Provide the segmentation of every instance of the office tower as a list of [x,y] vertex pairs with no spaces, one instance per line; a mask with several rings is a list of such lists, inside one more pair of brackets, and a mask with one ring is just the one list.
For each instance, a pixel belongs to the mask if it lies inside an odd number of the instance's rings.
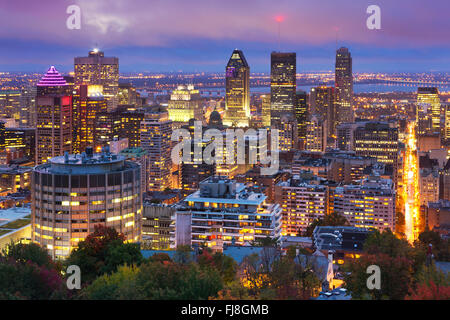
[[381,231],[386,229],[395,230],[395,191],[393,182],[389,179],[381,179],[378,177],[365,179],[359,184],[351,184],[336,187],[334,195],[334,209],[337,214],[344,216],[351,225],[355,227],[366,228],[374,228]]
[[296,92],[295,109],[295,116],[297,120],[298,137],[299,147],[300,150],[304,149],[306,145],[307,126],[308,116],[308,112],[307,93],[301,90]]
[[177,129],[184,125],[188,124],[190,119],[195,119],[201,122],[203,118],[202,101],[199,90],[195,89],[193,85],[183,86],[181,85],[176,88],[178,89],[173,90],[168,103],[168,111],[170,120],[172,120],[173,124],[173,129]]
[[279,151],[289,151],[294,150],[298,148],[298,132],[297,121],[294,115],[286,113],[286,114],[281,115],[280,119],[272,122],[272,128],[278,130],[279,142],[278,147]]
[[450,104],[448,101],[445,105],[444,103],[443,109],[445,113],[444,116],[444,125],[443,132],[442,136],[444,140],[450,140]]
[[439,200],[440,184],[440,177],[438,168],[420,168],[419,175],[419,185],[420,201],[420,205],[427,206],[429,202],[436,202]]
[[328,136],[332,136],[336,134],[336,118],[335,120],[336,113],[334,99],[334,88],[332,87],[321,86],[319,87],[311,88],[310,95],[310,110],[311,114],[319,114],[323,119],[327,121],[328,126],[327,128]]
[[339,124],[345,122],[354,122],[353,101],[353,85],[352,62],[352,58],[348,48],[342,47],[336,51],[335,78],[335,82],[336,122]]
[[280,120],[282,115],[287,114],[291,115],[295,114],[296,86],[296,53],[290,53],[272,52],[271,55],[271,121],[274,123]]
[[354,132],[357,127],[361,125],[361,123],[341,123],[343,124],[339,124],[336,126],[337,140],[337,147],[339,150],[346,151],[353,151],[354,149]]
[[37,115],[36,148],[36,164],[40,164],[44,163],[50,158],[62,155],[66,152],[71,152],[73,135],[72,128],[72,93],[70,87],[59,73],[52,65],[37,85],[36,107]]
[[353,144],[356,155],[376,158],[378,161],[392,166],[396,173],[397,161],[399,149],[398,132],[398,128],[394,123],[380,122],[364,122],[355,129],[353,134],[354,138]]
[[144,119],[144,113],[136,111],[133,112],[129,111],[119,112],[120,121],[119,138],[128,138],[129,147],[133,147],[133,148],[141,146],[141,123]]
[[141,106],[140,99],[140,94],[135,90],[137,89],[131,85],[133,84],[125,83],[120,83],[118,86],[118,92],[117,97],[118,105],[128,105],[132,106],[139,107]]
[[[13,149],[23,153],[23,157],[26,157],[28,160],[35,161],[36,153],[36,129],[32,128],[0,128],[0,144],[0,149],[6,148],[7,149]],[[4,148],[1,147],[3,144],[4,142]]]
[[375,158],[369,157],[356,156],[354,152],[337,152],[334,151],[324,154],[323,158],[329,160],[326,170],[326,178],[332,181],[341,182],[348,184],[355,183],[360,180],[362,180],[376,165],[380,166]]
[[18,120],[20,119],[21,95],[21,90],[0,90],[0,118],[12,118]]
[[89,147],[84,154],[71,155],[67,154],[49,159],[47,163],[35,167],[33,174],[32,187],[32,240],[48,250],[53,258],[66,258],[73,249],[93,231],[96,224],[114,228],[125,236],[127,241],[139,242],[141,235],[141,222],[142,200],[140,168],[138,164],[126,160],[123,156],[113,155],[109,153],[94,154]]
[[74,60],[74,67],[75,73],[74,82],[76,86],[83,85],[103,85],[103,93],[108,106],[108,111],[115,110],[118,104],[117,101],[119,74],[119,60],[115,57],[105,57],[103,52],[96,49],[90,51],[88,57],[76,57]]
[[262,127],[270,127],[271,123],[271,99],[270,94],[264,94],[266,95],[261,95],[261,111]]
[[81,85],[78,86],[74,95],[73,122],[74,137],[73,140],[73,153],[80,153],[88,147],[95,147],[95,139],[96,121],[98,113],[107,112],[107,101],[104,99],[102,86],[96,85]]
[[206,179],[211,176],[215,175],[216,171],[216,164],[214,163],[208,164],[203,160],[196,163],[196,159],[193,157],[194,153],[193,151],[196,145],[201,148],[202,155],[205,149],[205,148],[212,144],[214,140],[208,139],[191,139],[191,157],[190,161],[183,161],[180,167],[180,187],[182,190],[184,197],[192,193],[197,190],[198,190],[200,182]]
[[236,127],[249,127],[250,111],[250,68],[246,60],[242,51],[237,49],[233,51],[226,67],[225,81],[226,89],[226,95],[225,99],[226,109],[225,115],[223,121],[224,125]]
[[148,152],[149,158],[150,158],[149,181],[147,190],[152,191],[163,191],[167,188],[171,188],[171,169],[172,165],[171,158],[171,144],[172,122],[169,118],[167,111],[156,108],[145,114],[144,120],[140,123],[141,139],[141,147]]
[[441,133],[441,107],[438,89],[435,87],[419,87],[417,93],[417,118],[419,122],[424,123],[427,121],[431,120],[431,128],[427,123],[419,127],[419,135],[426,133],[433,132]]
[[219,176],[213,176],[200,183],[200,189],[187,197],[179,204],[176,214],[175,231],[171,236],[172,241],[177,245],[176,239],[182,239],[184,235],[190,235],[189,239],[183,239],[184,244],[205,244],[213,249],[222,250],[224,245],[236,245],[241,246],[266,237],[275,238],[280,235],[280,229],[281,207],[277,204],[267,204],[265,194],[254,191],[244,184]]
[[317,114],[313,114],[307,124],[306,135],[306,150],[313,152],[323,152],[326,150],[327,144],[328,129],[327,120],[323,120],[322,116]]
[[275,186],[275,203],[281,204],[282,210],[282,235],[298,236],[304,233],[309,225],[316,219],[321,219],[327,214],[328,208],[328,187],[320,183],[321,179],[313,176],[304,176],[296,175],[286,181],[282,181]]
[[36,102],[37,88],[34,86],[22,90],[21,98],[20,117],[20,126],[30,128],[36,128]]
[[140,164],[141,174],[141,184],[142,192],[145,193],[149,190],[147,190],[149,184],[150,170],[151,165],[150,162],[150,158],[147,151],[140,147],[135,148],[126,148],[117,153],[122,156],[124,156],[126,160],[133,161]]
[[[118,140],[121,130],[122,119],[121,118],[121,112],[117,110],[110,112],[101,112],[97,113],[95,121],[95,130],[94,132],[95,148],[96,152],[99,148],[109,145],[107,144],[111,141]],[[139,123],[139,131],[140,129],[140,121]],[[139,138],[140,140],[140,133]]]

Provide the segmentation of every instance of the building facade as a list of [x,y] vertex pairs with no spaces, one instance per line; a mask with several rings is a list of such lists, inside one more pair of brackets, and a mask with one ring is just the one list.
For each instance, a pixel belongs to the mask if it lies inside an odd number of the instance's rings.
[[95,154],[88,148],[85,153],[73,155],[68,154],[50,159],[47,163],[35,167],[32,180],[32,240],[49,250],[50,255],[54,258],[66,258],[72,250],[94,230],[94,226],[99,224],[108,227],[112,227],[125,236],[128,241],[135,242],[140,241],[141,231],[142,198],[140,168],[137,163],[126,161],[124,157],[107,153]]

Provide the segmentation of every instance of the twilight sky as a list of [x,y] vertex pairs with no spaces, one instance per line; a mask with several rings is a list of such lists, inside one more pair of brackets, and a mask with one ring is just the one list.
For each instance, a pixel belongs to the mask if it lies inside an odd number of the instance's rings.
[[[275,17],[282,16],[280,50],[297,52],[297,71],[333,70],[336,45],[336,29],[338,36],[338,46],[348,46],[353,56],[354,71],[409,72],[450,71],[450,0],[444,0],[216,0],[0,0],[0,71],[32,71],[45,72],[51,63],[62,71],[72,71],[74,56],[85,56],[90,49],[97,45],[106,55],[119,57],[121,72],[140,71],[222,71],[233,49],[238,48],[243,50],[253,72],[270,72],[270,52],[278,49],[278,29]],[[381,30],[369,30],[366,26],[366,7],[376,3],[381,9]],[[66,26],[67,6],[77,4],[81,9],[81,30],[69,30]]]

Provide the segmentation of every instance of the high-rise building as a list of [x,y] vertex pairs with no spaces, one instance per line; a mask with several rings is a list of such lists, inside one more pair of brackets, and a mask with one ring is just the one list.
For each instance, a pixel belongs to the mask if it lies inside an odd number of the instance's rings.
[[13,118],[19,121],[20,117],[21,97],[21,90],[0,90],[0,118]]
[[265,239],[266,237],[275,238],[280,235],[281,227],[280,221],[281,217],[281,209],[279,205],[266,203],[266,195],[253,190],[248,186],[220,176],[213,176],[200,183],[200,189],[183,200],[177,208],[175,223],[175,232],[171,235],[173,246],[184,244],[204,244],[216,250],[222,250],[224,244],[243,245],[259,239]]
[[120,83],[118,86],[118,95],[117,97],[118,105],[131,105],[136,107],[140,107],[141,106],[140,99],[140,94],[135,90],[137,89],[131,85],[133,84],[125,83]]
[[63,155],[66,152],[71,152],[73,135],[72,128],[72,113],[73,101],[71,89],[63,78],[52,65],[37,85],[36,107],[37,113],[36,150],[36,164],[40,164],[44,163],[50,158]]
[[66,258],[73,249],[93,231],[96,224],[114,228],[125,236],[128,241],[135,242],[140,241],[141,233],[142,198],[140,168],[138,164],[130,161],[125,161],[124,157],[108,153],[94,154],[89,147],[84,155],[65,155],[49,159],[47,163],[34,168],[32,183],[32,240],[48,250],[53,258]]
[[354,122],[353,99],[353,85],[352,62],[352,58],[348,48],[342,47],[336,51],[335,78],[335,85],[336,119],[337,123],[350,122]]
[[329,191],[326,185],[321,184],[317,177],[306,177],[297,175],[286,181],[279,182],[275,187],[275,203],[279,203],[282,208],[282,235],[297,236],[304,233],[309,225],[316,219],[321,219],[327,214],[328,208],[327,204]]
[[37,87],[33,86],[22,90],[21,98],[20,117],[20,126],[30,128],[36,128],[36,103]]
[[226,87],[226,98],[225,96],[226,110],[223,121],[224,125],[236,127],[248,127],[250,118],[250,68],[241,50],[236,49],[233,52],[226,67],[225,83]]
[[36,157],[36,129],[32,128],[5,128],[4,130],[0,129],[0,150],[4,140],[4,148],[10,149],[14,149],[23,152],[23,156],[34,162]]
[[308,98],[306,92],[301,90],[296,92],[295,112],[295,116],[297,120],[298,137],[299,145],[299,149],[304,149],[306,145],[307,126],[308,116]]
[[103,94],[108,105],[108,112],[116,109],[118,102],[118,92],[119,70],[119,59],[115,57],[105,57],[103,52],[96,49],[90,51],[88,57],[76,57],[74,60],[74,69],[75,73],[74,82],[75,86],[82,85],[99,85],[103,86]]
[[74,137],[73,140],[73,153],[80,153],[88,147],[95,147],[95,136],[97,113],[107,112],[107,104],[102,92],[103,91],[102,86],[96,85],[81,85],[78,86],[74,95],[73,122]]
[[172,165],[171,156],[171,144],[172,122],[169,118],[167,111],[156,108],[145,114],[144,120],[140,123],[141,139],[141,147],[148,152],[150,160],[149,178],[147,190],[152,191],[163,191],[167,188],[171,188],[171,169]]
[[336,120],[335,118],[336,114],[334,98],[334,88],[332,87],[321,86],[319,87],[311,88],[310,95],[310,110],[311,114],[319,114],[323,119],[327,121],[327,130],[328,136],[336,135]]
[[129,147],[133,147],[133,148],[141,146],[141,123],[144,119],[144,113],[137,111],[125,111],[119,113],[120,121],[119,138],[128,138]]
[[279,151],[289,151],[294,150],[298,148],[298,133],[297,120],[293,114],[286,113],[286,114],[281,115],[280,119],[272,122],[272,128],[278,130],[279,139],[279,143],[278,147]]
[[322,116],[317,114],[312,114],[307,124],[306,143],[306,150],[313,152],[325,152],[327,145],[327,138],[328,134],[327,129],[328,129],[327,120],[323,120]]
[[261,95],[261,111],[262,127],[270,127],[271,123],[271,99],[270,94],[264,94],[266,95]]
[[296,53],[292,53],[272,52],[271,57],[271,119],[272,123],[280,120],[282,115],[286,114],[295,115],[296,85]]
[[189,85],[187,86],[178,86],[177,89],[173,90],[168,103],[168,111],[170,120],[172,120],[173,124],[173,129],[177,129],[184,125],[188,124],[190,119],[195,119],[199,121],[203,119],[202,105],[201,104],[202,99],[199,90],[195,89],[193,85]]
[[[419,87],[417,93],[417,118],[420,123],[419,126],[419,135],[427,133],[434,132],[441,133],[441,106],[438,89],[435,87]],[[431,127],[428,127],[430,123]]]
[[353,134],[354,138],[353,146],[357,156],[375,157],[380,162],[393,166],[394,173],[397,167],[399,147],[398,133],[398,129],[395,123],[379,122],[364,122],[356,128]]
[[395,230],[395,191],[393,182],[389,179],[382,179],[375,177],[365,179],[359,184],[351,184],[336,187],[334,194],[334,209],[335,213],[344,216],[351,225],[355,227],[366,228],[375,228],[381,231],[387,229]]
[[[100,148],[108,145],[110,141],[118,140],[121,130],[122,119],[121,118],[121,112],[117,110],[110,112],[101,112],[97,113],[95,121],[95,129],[94,136],[95,146],[96,152]],[[140,121],[139,123],[139,131],[140,129]],[[140,134],[139,137],[140,140]]]

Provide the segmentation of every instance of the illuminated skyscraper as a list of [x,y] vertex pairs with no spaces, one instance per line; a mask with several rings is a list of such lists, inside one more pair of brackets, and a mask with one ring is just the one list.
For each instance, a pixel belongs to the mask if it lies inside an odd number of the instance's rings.
[[261,110],[262,126],[265,127],[270,127],[271,123],[271,111],[270,109],[271,105],[271,101],[270,94],[266,94],[261,96]]
[[169,118],[167,111],[161,110],[156,108],[150,112],[145,114],[145,119],[140,123],[141,133],[141,147],[148,152],[150,160],[150,165],[149,172],[150,176],[148,180],[149,184],[147,190],[152,191],[163,191],[167,188],[171,188],[171,168],[172,164],[171,159],[171,144],[172,122]]
[[306,142],[307,129],[308,111],[307,93],[301,90],[296,93],[295,110],[295,115],[297,122],[298,135],[299,147],[301,150],[305,148]]
[[226,96],[225,100],[226,104],[226,112],[223,121],[224,125],[236,127],[245,127],[249,126],[250,110],[250,68],[246,60],[242,51],[237,49],[233,51],[226,67]]
[[419,122],[419,135],[431,132],[441,133],[441,107],[438,89],[435,87],[419,87],[417,94],[417,118]]
[[107,111],[107,104],[102,93],[102,86],[94,85],[82,85],[78,87],[74,96],[73,121],[74,136],[73,143],[73,153],[80,153],[88,147],[95,147],[95,135],[97,114]]
[[313,152],[325,152],[327,145],[327,120],[324,120],[321,115],[317,114],[313,114],[307,124],[306,143],[306,150]]
[[77,57],[74,59],[75,81],[76,86],[85,84],[86,85],[103,85],[103,95],[104,95],[108,105],[108,110],[113,110],[117,107],[118,101],[119,60],[115,57],[105,57],[103,52],[96,49],[90,51],[88,57]]
[[65,151],[71,153],[73,135],[72,128],[72,97],[71,88],[52,65],[47,72],[37,85],[37,95],[36,100],[37,120],[36,143],[36,164],[40,164],[44,163],[50,158],[63,155]]
[[271,57],[271,118],[272,124],[280,119],[283,114],[294,114],[294,110],[296,94],[296,53],[290,53],[272,52]]
[[168,103],[168,109],[169,117],[173,122],[173,129],[177,129],[184,125],[187,125],[190,119],[195,119],[201,121],[203,117],[201,102],[201,97],[198,89],[194,89],[194,85],[189,85],[187,86],[178,86],[172,93],[170,99]]
[[354,122],[353,101],[353,85],[352,62],[352,58],[348,48],[342,47],[336,51],[335,78],[335,90],[336,112],[336,119],[337,123],[350,122]]
[[336,115],[334,99],[334,89],[335,88],[331,87],[322,86],[320,87],[311,88],[310,97],[310,110],[311,114],[319,114],[323,119],[327,121],[327,128],[328,136],[334,135],[336,131],[336,121],[335,117]]

